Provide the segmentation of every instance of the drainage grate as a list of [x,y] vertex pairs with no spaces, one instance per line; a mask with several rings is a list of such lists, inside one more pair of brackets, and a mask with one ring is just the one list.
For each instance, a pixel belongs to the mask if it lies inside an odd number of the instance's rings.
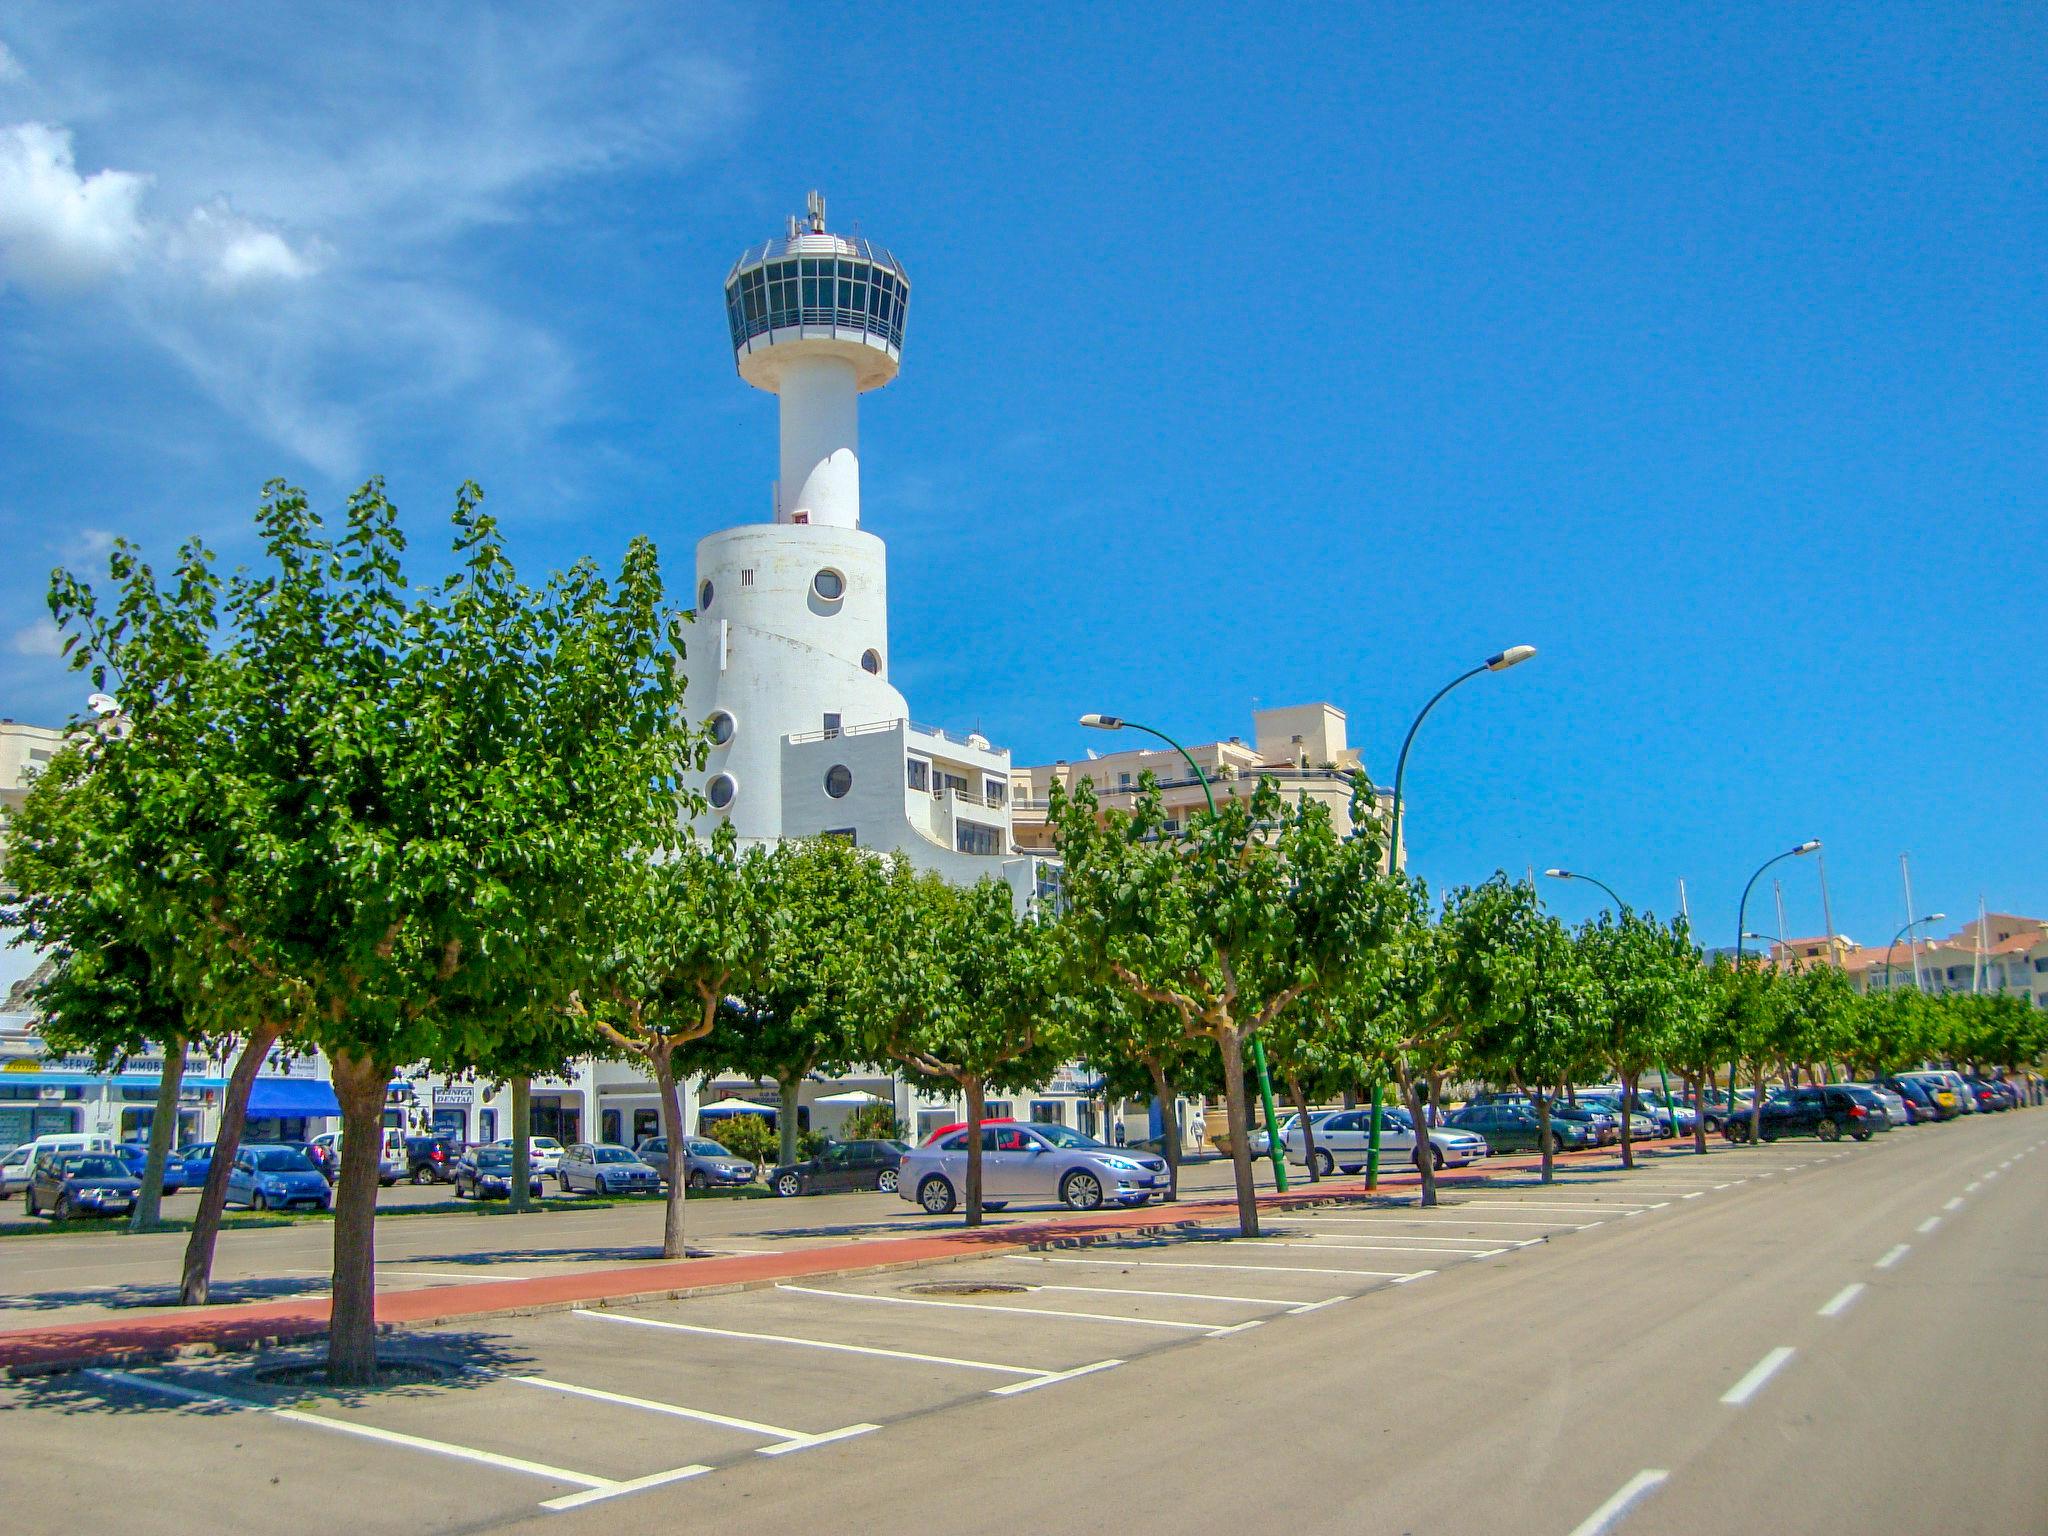
[[901,1289],[921,1295],[972,1296],[991,1294],[1012,1294],[1029,1292],[1033,1287],[1025,1284],[995,1281],[971,1282],[931,1282],[906,1285]]

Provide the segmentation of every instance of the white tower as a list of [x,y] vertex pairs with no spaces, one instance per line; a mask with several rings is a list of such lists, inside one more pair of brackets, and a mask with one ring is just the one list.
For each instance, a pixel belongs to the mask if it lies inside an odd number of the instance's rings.
[[715,743],[702,783],[710,808],[699,827],[727,820],[747,842],[836,833],[957,879],[1006,878],[1024,899],[1035,889],[1038,861],[1012,854],[1007,755],[977,735],[957,735],[912,724],[904,697],[890,684],[885,551],[881,540],[860,528],[857,396],[889,383],[898,373],[910,283],[901,265],[885,250],[826,232],[823,200],[813,192],[806,219],[791,218],[787,235],[743,254],[725,280],[726,304],[738,372],[748,382],[778,396],[781,439],[773,521],[715,532],[697,545],[697,622],[686,647],[686,710],[712,724]]

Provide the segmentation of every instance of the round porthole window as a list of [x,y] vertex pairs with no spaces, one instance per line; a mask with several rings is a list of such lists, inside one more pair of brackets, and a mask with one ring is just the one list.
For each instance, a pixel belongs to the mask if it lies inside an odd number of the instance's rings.
[[707,724],[711,740],[714,745],[722,746],[732,741],[735,731],[735,720],[729,712],[722,710],[716,710],[708,717]]
[[845,580],[842,574],[836,570],[828,568],[815,573],[812,585],[814,591],[819,598],[828,602],[835,602],[842,598],[845,592]]
[[843,798],[849,793],[853,781],[850,769],[844,765],[833,765],[827,772],[824,779],[824,786],[828,795],[835,799]]
[[730,774],[721,773],[712,777],[707,786],[707,798],[713,808],[722,810],[730,806],[736,794],[736,782]]
[[712,604],[715,591],[713,583],[707,579],[700,583],[699,594],[699,612],[708,610]]
[[861,664],[864,670],[871,674],[879,675],[881,671],[882,661],[878,650],[870,648],[862,655]]

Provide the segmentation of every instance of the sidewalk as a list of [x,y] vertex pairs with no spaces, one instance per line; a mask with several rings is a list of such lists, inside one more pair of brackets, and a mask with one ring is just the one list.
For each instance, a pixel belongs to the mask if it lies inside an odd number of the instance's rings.
[[[491,1282],[380,1292],[375,1301],[379,1329],[428,1326],[466,1319],[668,1299],[761,1287],[789,1279],[868,1274],[1053,1246],[1076,1245],[1186,1230],[1235,1218],[1235,1201],[1202,1198],[1166,1207],[1145,1207],[911,1237],[691,1260],[644,1262],[627,1267]],[[0,1331],[0,1371],[33,1372],[163,1356],[187,1348],[231,1349],[318,1337],[326,1331],[330,1305],[325,1298],[265,1303]],[[1380,1196],[1368,1196],[1357,1178],[1301,1184],[1288,1193],[1259,1196],[1262,1213],[1366,1201],[1419,1186],[1417,1172],[1382,1172]],[[1489,1157],[1483,1166],[1439,1173],[1437,1183],[1446,1189],[1540,1167],[1540,1156]],[[1557,1159],[1560,1170],[1601,1168],[1611,1149]],[[1669,1153],[1689,1144],[1663,1140],[1636,1144],[1645,1161]]]

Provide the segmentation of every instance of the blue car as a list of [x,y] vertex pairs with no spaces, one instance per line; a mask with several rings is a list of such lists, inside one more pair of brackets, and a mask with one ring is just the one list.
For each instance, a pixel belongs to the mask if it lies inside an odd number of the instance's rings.
[[241,1204],[254,1211],[303,1209],[331,1210],[331,1193],[324,1176],[306,1156],[293,1148],[271,1144],[256,1144],[238,1149],[226,1183],[226,1206]]
[[214,1146],[210,1143],[187,1146],[179,1149],[178,1154],[184,1165],[186,1180],[194,1186],[203,1186],[210,1174]]
[[[185,1185],[188,1177],[187,1164],[177,1152],[169,1151],[166,1156],[163,1175],[162,1194],[178,1193]],[[121,1159],[132,1175],[139,1180],[143,1177],[148,1155],[147,1144],[125,1143],[116,1147],[113,1154]]]

